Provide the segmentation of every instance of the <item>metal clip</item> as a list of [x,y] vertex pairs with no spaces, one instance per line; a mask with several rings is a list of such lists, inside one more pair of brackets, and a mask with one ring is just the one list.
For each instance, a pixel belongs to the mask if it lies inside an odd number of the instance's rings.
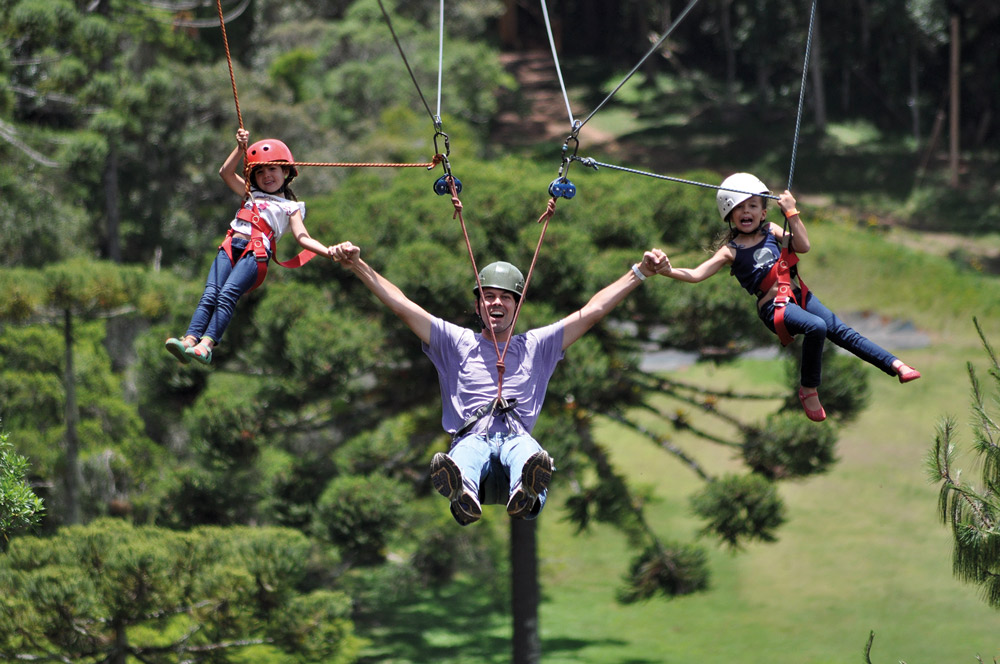
[[439,136],[443,137],[444,144],[445,148],[444,155],[446,157],[450,155],[450,140],[447,134],[439,130],[434,134],[434,148],[436,154],[442,154],[438,147],[438,138]]

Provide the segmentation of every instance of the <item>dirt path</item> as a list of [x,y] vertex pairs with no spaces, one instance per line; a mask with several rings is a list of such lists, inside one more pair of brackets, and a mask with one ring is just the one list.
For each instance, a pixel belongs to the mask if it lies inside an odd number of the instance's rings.
[[[570,123],[565,100],[561,91],[551,53],[544,51],[531,51],[519,53],[505,53],[501,55],[501,63],[518,80],[519,91],[501,97],[500,108],[491,137],[495,143],[520,147],[562,141],[570,132]],[[615,136],[600,131],[588,125],[587,130],[588,146],[605,145],[614,142]],[[573,107],[574,115],[581,112],[579,108]]]

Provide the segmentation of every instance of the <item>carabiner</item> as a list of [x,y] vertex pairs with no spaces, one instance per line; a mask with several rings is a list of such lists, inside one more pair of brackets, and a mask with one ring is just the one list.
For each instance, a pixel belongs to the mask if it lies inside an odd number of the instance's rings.
[[445,150],[443,154],[446,157],[450,155],[450,140],[447,134],[439,130],[434,135],[434,147],[436,155],[441,153],[438,147],[438,136],[442,136],[444,141]]

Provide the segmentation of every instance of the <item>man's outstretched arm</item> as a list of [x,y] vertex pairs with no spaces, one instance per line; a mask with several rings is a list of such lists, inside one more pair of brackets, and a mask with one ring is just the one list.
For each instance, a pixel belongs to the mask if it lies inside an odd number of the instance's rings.
[[644,277],[652,276],[668,265],[666,254],[659,249],[654,248],[644,253],[643,260],[621,277],[595,294],[581,309],[563,319],[564,328],[562,349],[566,349],[609,313],[632,291],[643,281],[634,271],[638,270]]
[[349,242],[344,242],[332,247],[331,258],[353,272],[369,290],[395,314],[425,343],[429,343],[432,325],[432,316],[424,309],[412,301],[395,285],[377,272],[360,258],[360,248]]

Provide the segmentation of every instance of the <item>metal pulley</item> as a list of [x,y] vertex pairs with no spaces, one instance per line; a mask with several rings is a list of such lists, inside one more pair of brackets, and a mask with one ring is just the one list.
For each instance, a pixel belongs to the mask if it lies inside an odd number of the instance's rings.
[[451,193],[451,189],[449,181],[454,181],[455,193],[460,194],[462,190],[462,184],[460,180],[452,175],[446,174],[438,178],[435,182],[433,186],[435,193],[439,195],[447,195]]
[[563,198],[570,199],[574,197],[576,193],[576,186],[565,177],[561,176],[551,182],[548,189],[550,196],[554,198]]

